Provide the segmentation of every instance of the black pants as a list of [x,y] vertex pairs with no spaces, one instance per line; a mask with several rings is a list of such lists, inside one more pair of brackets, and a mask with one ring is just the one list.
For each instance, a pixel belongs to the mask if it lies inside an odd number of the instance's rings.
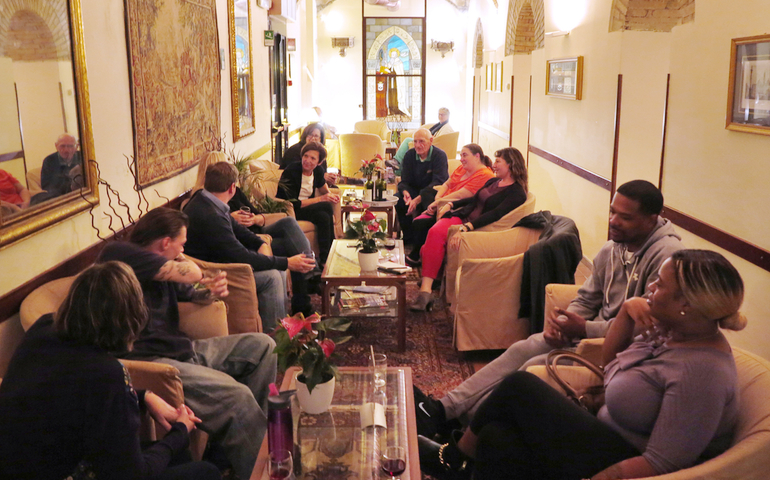
[[326,263],[334,236],[334,214],[332,205],[327,202],[321,202],[309,206],[300,208],[295,214],[297,220],[303,220],[312,222],[315,226],[320,250],[320,262],[322,265]]
[[222,478],[218,468],[214,465],[210,463],[201,461],[197,462],[193,462],[189,449],[178,453],[172,458],[168,468],[158,475],[153,477],[153,480],[218,480]]
[[412,243],[413,247],[409,256],[414,260],[418,260],[420,257],[420,250],[426,241],[428,233],[431,227],[436,224],[436,217],[434,215],[429,218],[415,218],[412,222]]
[[407,215],[408,208],[403,199],[403,195],[400,191],[397,195],[398,200],[394,208],[399,222],[399,227],[403,235],[403,239],[405,243],[413,244],[415,239],[413,229],[413,219],[421,213],[425,209],[419,204],[412,215]]
[[470,429],[478,435],[477,454],[475,467],[476,478],[566,480],[588,478],[620,461],[640,455],[639,451],[611,428],[586,411],[576,405],[537,377],[527,372],[516,372],[505,379],[490,395],[479,408],[471,423]]

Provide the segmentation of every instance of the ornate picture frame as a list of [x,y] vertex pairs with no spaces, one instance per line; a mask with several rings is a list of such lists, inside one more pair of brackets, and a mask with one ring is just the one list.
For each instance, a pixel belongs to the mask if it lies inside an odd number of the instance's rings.
[[758,36],[731,39],[731,53],[729,73],[726,121],[726,129],[736,131],[766,135],[770,135],[770,34]]
[[547,60],[546,65],[545,95],[572,100],[582,100],[583,56],[561,59]]
[[228,0],[230,53],[231,97],[231,104],[234,142],[255,132],[254,95],[251,43],[252,39],[251,30],[251,2],[247,0]]

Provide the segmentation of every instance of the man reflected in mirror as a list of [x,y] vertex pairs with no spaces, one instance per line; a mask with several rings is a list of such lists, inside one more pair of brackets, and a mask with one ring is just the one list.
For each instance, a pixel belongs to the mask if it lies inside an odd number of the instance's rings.
[[46,200],[60,196],[79,189],[85,186],[81,154],[77,150],[79,141],[73,136],[64,132],[55,142],[56,152],[46,157],[43,161],[41,175],[41,187],[45,191],[34,196],[31,203],[34,205]]

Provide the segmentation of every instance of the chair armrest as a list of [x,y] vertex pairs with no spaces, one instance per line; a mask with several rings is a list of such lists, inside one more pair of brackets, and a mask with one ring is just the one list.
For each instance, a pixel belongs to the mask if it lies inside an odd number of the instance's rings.
[[258,303],[256,291],[256,285],[252,268],[247,264],[223,264],[203,261],[188,257],[202,268],[217,268],[227,273],[229,295],[223,299],[227,307],[228,330],[230,334],[256,332],[262,332],[262,325],[258,310]]
[[266,244],[271,245],[272,243],[272,236],[268,234],[257,234],[258,237],[263,240]]
[[289,216],[288,213],[284,213],[282,212],[280,213],[268,213],[262,214],[265,218],[265,225],[263,226],[269,226],[286,217]]
[[603,359],[602,351],[603,351],[604,338],[587,338],[581,340],[576,349],[576,353],[577,353],[586,358],[597,365],[602,365]]
[[201,305],[190,302],[182,302],[178,303],[180,319],[179,329],[192,340],[195,340],[228,335],[227,311],[225,303],[221,301],[216,301],[208,305]]
[[184,402],[184,394],[181,380],[179,377],[179,370],[175,367],[163,363],[121,359],[121,363],[125,366],[129,373],[134,387],[139,390],[151,390],[171,405],[177,407]]
[[522,227],[493,232],[476,231],[468,232],[460,232],[458,225],[450,227],[447,242],[455,235],[460,235],[460,247],[456,250],[447,248],[445,273],[446,281],[446,295],[448,303],[454,303],[456,294],[455,289],[455,282],[457,269],[464,260],[483,258],[497,258],[517,255],[525,252],[529,246],[538,240],[541,231]]

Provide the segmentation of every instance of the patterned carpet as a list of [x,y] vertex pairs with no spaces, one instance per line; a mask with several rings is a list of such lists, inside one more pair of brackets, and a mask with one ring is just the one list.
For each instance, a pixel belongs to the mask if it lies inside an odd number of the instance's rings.
[[[413,383],[428,394],[432,394],[439,398],[471,375],[474,371],[471,363],[463,358],[452,346],[453,323],[449,309],[439,304],[430,312],[414,312],[407,310],[406,352],[397,352],[396,338],[397,322],[396,318],[355,318],[348,332],[353,336],[352,340],[336,349],[340,357],[339,366],[365,366],[370,344],[374,346],[375,351],[387,354],[389,366],[410,366],[413,371]],[[407,283],[407,303],[411,303],[417,295],[418,287],[418,277],[414,275]],[[320,297],[313,296],[314,307],[320,312]]]

